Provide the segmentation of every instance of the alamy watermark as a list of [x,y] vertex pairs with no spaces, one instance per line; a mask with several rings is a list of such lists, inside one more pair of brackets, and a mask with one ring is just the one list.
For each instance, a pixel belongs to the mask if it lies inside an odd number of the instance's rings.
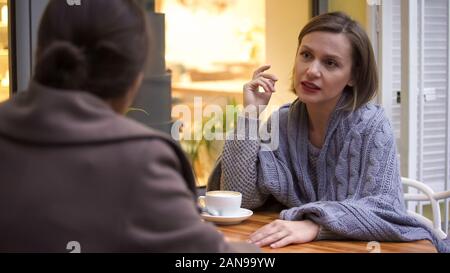
[[375,241],[372,241],[367,244],[366,248],[369,253],[381,253],[381,244],[379,242]]
[[368,5],[371,6],[380,6],[382,2],[382,0],[366,0]]
[[242,105],[226,105],[225,107],[215,104],[210,104],[204,105],[201,97],[195,97],[193,107],[183,104],[177,105],[172,108],[172,116],[178,120],[172,125],[171,132],[172,138],[179,141],[200,141],[204,140],[209,141],[220,141],[233,139],[238,140],[257,140],[261,141],[263,149],[267,149],[274,150],[278,148],[279,140],[279,122],[278,107],[269,107],[265,111],[272,114],[266,122],[260,122],[257,114],[263,111],[264,106],[257,107],[252,105],[244,108]]
[[70,6],[80,6],[81,4],[81,0],[66,0],[66,3]]
[[67,243],[66,248],[66,249],[71,251],[68,253],[81,253],[81,244],[77,241],[71,241]]

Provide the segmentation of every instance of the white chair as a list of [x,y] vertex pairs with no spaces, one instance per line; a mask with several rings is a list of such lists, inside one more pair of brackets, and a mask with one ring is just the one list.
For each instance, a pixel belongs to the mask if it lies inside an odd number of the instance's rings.
[[[438,201],[450,198],[450,191],[441,192],[435,193],[430,187],[423,183],[419,181],[408,178],[402,177],[402,184],[408,187],[414,188],[422,192],[417,194],[411,193],[404,193],[404,201],[426,201],[430,202],[432,210],[433,216],[433,221],[414,211],[408,210],[408,214],[411,215],[428,226],[435,230],[436,234],[443,239],[447,237],[447,234],[442,230],[441,225],[441,218],[440,209]],[[448,217],[445,217],[446,221]]]

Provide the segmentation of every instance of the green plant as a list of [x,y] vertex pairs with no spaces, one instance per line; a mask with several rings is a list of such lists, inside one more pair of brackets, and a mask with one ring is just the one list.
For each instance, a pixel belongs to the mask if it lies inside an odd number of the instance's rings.
[[[204,117],[201,121],[201,126],[192,126],[192,128],[198,128],[201,132],[201,139],[197,140],[193,139],[189,140],[182,140],[181,145],[186,153],[193,167],[197,180],[197,186],[204,186],[217,158],[222,150],[224,142],[223,140],[210,140],[205,137],[205,125],[208,123],[212,123],[215,125],[211,127],[211,132],[214,134],[219,132],[223,134],[223,139],[225,139],[225,134],[236,127],[237,122],[238,106],[235,98],[227,100],[227,105],[232,107],[226,107],[221,116],[219,117]],[[193,135],[197,132],[189,132]],[[229,117],[232,115],[232,119],[225,117]]]

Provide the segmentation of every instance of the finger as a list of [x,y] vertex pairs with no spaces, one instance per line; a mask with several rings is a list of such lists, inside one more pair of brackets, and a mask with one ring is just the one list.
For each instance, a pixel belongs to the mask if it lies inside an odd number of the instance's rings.
[[260,247],[261,247],[272,244],[281,240],[289,234],[285,231],[280,231],[275,233],[274,233],[271,235],[264,238],[259,241],[255,242],[256,245]]
[[261,78],[262,80],[268,84],[271,89],[271,92],[275,92],[275,81],[271,80],[272,79]]
[[250,237],[250,241],[251,243],[255,243],[259,242],[265,238],[277,232],[278,231],[270,230],[269,231],[265,231],[257,232],[251,235]]
[[260,78],[256,81],[261,84],[259,85],[266,91],[264,92],[268,92],[272,93],[275,92],[274,84],[271,80],[263,78]]
[[286,236],[282,238],[282,239],[275,242],[271,244],[270,245],[271,248],[280,248],[289,245],[294,242],[294,240],[292,236]]
[[260,90],[257,88],[261,87],[264,89],[265,93],[270,93],[275,92],[274,88],[274,84],[271,80],[260,78],[258,78],[244,85],[243,90],[246,91],[254,92],[258,92]]
[[254,78],[261,73],[267,70],[272,66],[270,65],[266,64],[268,65],[264,65],[255,70],[253,74],[253,78]]
[[265,81],[265,80],[260,78],[260,79],[257,80],[258,84],[258,85],[262,87],[266,93],[271,93],[272,91],[272,89],[269,82]]
[[266,225],[252,233],[249,238],[252,243],[259,241],[263,238],[264,238],[278,231],[272,224],[268,224]]
[[263,88],[265,92],[271,92],[270,85],[262,80],[260,79],[256,79],[249,83],[247,88],[245,87],[244,86],[244,91],[248,90],[248,91],[252,92],[259,93],[259,89],[257,88],[261,87]]
[[275,75],[266,73],[262,73],[258,75],[261,77],[265,77],[263,78],[269,79],[275,82],[279,80]]

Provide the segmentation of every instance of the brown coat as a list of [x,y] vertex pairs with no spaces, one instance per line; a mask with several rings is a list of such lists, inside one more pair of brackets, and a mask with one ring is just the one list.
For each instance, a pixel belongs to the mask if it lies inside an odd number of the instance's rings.
[[75,241],[80,244],[82,252],[220,252],[231,251],[230,247],[211,224],[202,222],[195,204],[195,186],[190,166],[179,147],[167,137],[113,112],[110,107],[101,100],[87,93],[52,89],[33,83],[27,91],[0,106],[0,252],[70,252],[65,248],[69,242]]

